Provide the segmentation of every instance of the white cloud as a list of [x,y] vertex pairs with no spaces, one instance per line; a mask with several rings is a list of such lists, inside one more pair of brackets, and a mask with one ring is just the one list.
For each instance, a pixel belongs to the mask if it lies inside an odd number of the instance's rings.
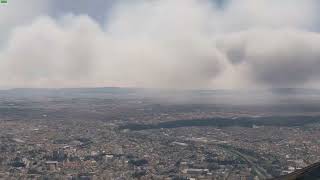
[[11,30],[17,26],[25,25],[31,23],[32,20],[36,17],[42,15],[48,11],[49,6],[49,2],[46,0],[30,0],[26,1],[16,0],[8,0],[8,4],[1,4],[0,7],[0,13],[1,11],[0,18],[0,39],[1,41],[5,41]]
[[20,87],[58,87],[91,86],[137,86],[187,88],[216,88],[254,86],[295,86],[318,81],[320,75],[315,68],[320,65],[319,34],[307,32],[315,25],[317,8],[315,0],[297,1],[254,0],[232,1],[222,10],[205,0],[156,0],[152,1],[140,0],[135,2],[129,1],[121,1],[112,11],[106,24],[100,25],[88,16],[77,16],[67,15],[63,18],[58,20],[50,17],[39,17],[31,23],[14,29],[12,34],[9,38],[9,43],[4,50],[0,52],[1,86]]
[[315,24],[318,20],[318,12],[320,5],[319,1],[315,0],[303,0],[305,1],[297,0],[230,0],[229,4],[218,16],[219,26],[222,32],[231,31],[233,32],[241,30],[248,30],[254,28],[292,28],[305,29],[314,28]]

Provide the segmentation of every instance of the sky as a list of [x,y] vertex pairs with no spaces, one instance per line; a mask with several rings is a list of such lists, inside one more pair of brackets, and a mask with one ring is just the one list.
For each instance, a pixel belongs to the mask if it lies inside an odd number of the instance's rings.
[[58,88],[67,87],[104,87],[109,86],[196,89],[226,89],[296,87],[301,88],[320,88],[320,15],[320,2],[316,0],[178,0],[35,0],[23,1],[19,0],[8,0],[8,4],[0,4],[0,88],[33,87]]

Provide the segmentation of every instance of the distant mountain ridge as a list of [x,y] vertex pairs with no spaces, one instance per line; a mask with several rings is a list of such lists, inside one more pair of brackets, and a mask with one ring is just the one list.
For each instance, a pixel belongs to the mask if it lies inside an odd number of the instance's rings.
[[209,90],[211,89],[204,90],[198,89],[200,90],[185,90],[173,89],[141,88],[119,87],[91,87],[93,88],[87,87],[89,88],[15,88],[3,90],[0,90],[0,93],[16,92],[17,93],[24,93],[47,92],[70,92],[93,93],[117,93],[121,92],[123,93],[127,92],[148,91],[161,92],[168,93],[183,92],[190,93],[213,94],[222,94],[255,93],[261,93],[270,92],[274,94],[284,95],[287,94],[313,94],[320,95],[320,89],[297,88],[278,88],[254,90],[246,89],[235,90],[225,89],[215,89]]

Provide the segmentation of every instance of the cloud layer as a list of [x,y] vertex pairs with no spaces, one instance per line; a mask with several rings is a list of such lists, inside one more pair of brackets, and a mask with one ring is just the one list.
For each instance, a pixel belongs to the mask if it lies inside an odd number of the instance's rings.
[[222,8],[208,0],[159,0],[149,1],[145,0],[131,1],[124,0],[118,2],[108,13],[108,18],[104,23],[98,22],[86,15],[75,15],[71,13],[59,18],[47,16],[37,16],[29,23],[13,26],[1,19],[1,24],[9,28],[11,33],[5,46],[0,50],[0,68],[1,72],[0,87],[70,87],[93,86],[132,86],[178,88],[212,88],[217,89],[226,88],[255,87],[294,87],[318,85],[320,78],[320,34],[316,32],[318,19],[316,12],[320,9],[319,3],[315,0],[284,0],[280,2],[275,0],[229,0]]

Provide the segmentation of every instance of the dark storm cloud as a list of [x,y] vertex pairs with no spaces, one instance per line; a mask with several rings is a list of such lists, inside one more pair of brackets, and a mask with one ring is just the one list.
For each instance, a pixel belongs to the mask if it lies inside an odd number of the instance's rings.
[[224,51],[236,68],[238,66],[244,66],[247,74],[251,78],[257,83],[267,84],[268,85],[278,87],[288,87],[302,85],[311,81],[315,81],[319,80],[320,74],[319,68],[320,66],[320,34],[308,32],[291,30],[258,30],[239,34],[223,39],[224,45]]

